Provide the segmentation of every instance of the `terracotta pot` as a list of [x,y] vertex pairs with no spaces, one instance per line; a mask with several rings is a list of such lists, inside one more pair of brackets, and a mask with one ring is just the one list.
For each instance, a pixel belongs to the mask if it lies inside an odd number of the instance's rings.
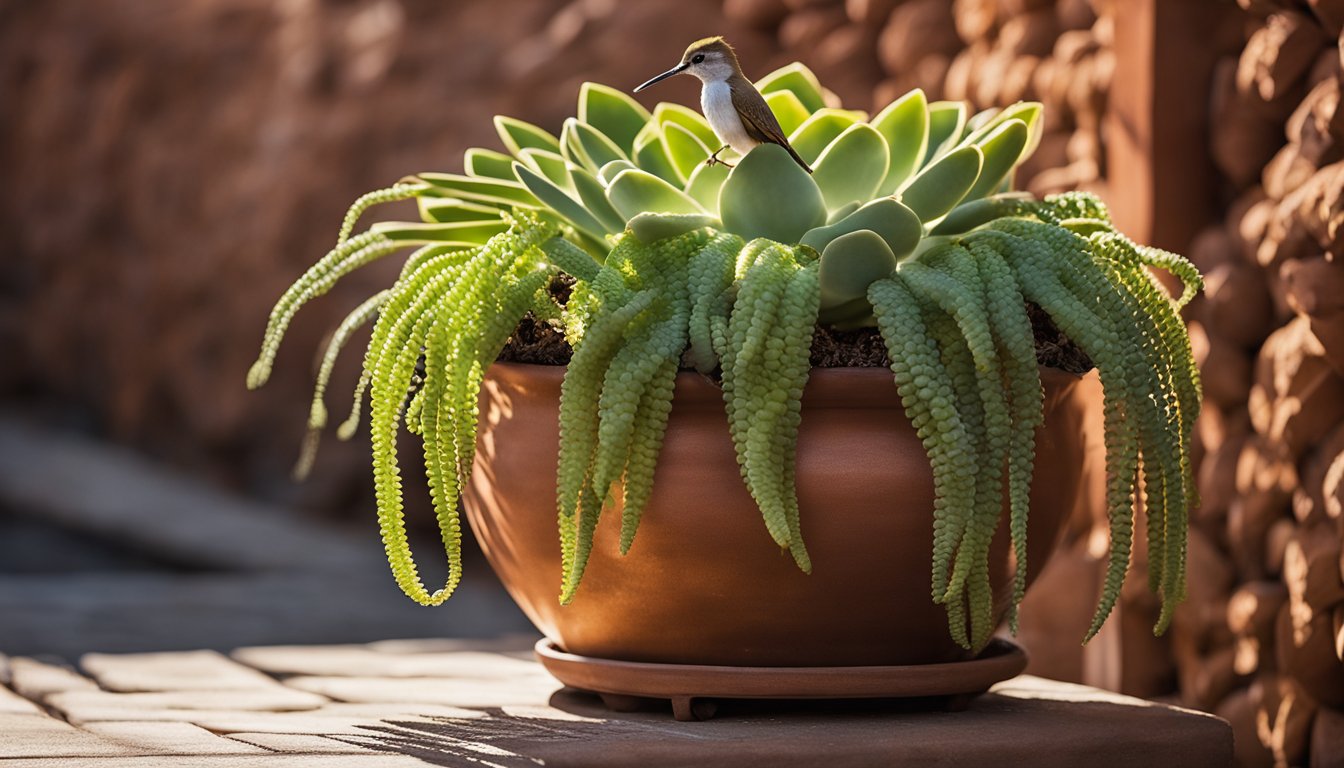
[[[958,660],[965,655],[949,638],[944,608],[930,601],[933,483],[926,453],[905,416],[889,372],[883,369],[817,369],[807,384],[797,456],[797,481],[803,532],[815,570],[804,575],[768,536],[759,512],[743,484],[728,433],[721,389],[697,373],[680,373],[651,498],[629,555],[618,554],[619,511],[604,512],[582,586],[569,606],[558,604],[561,571],[555,502],[558,403],[563,367],[496,363],[482,387],[478,455],[464,504],[487,559],[519,605],[542,632],[570,653],[629,661],[754,666],[898,665]],[[1029,575],[1034,576],[1044,564],[1077,497],[1083,444],[1075,376],[1042,368],[1046,394],[1046,426],[1039,430],[1030,522]],[[1003,612],[1010,598],[1012,565],[1005,514],[992,550],[996,603]]]

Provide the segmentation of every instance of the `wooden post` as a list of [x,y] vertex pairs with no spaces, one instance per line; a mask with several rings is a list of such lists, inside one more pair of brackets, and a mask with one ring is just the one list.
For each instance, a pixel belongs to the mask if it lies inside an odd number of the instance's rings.
[[1177,251],[1184,251],[1196,233],[1219,214],[1216,174],[1208,148],[1210,132],[1209,117],[1212,72],[1239,8],[1225,0],[1129,0],[1113,4],[1115,68],[1104,125],[1107,144],[1107,200],[1118,228],[1138,241]]

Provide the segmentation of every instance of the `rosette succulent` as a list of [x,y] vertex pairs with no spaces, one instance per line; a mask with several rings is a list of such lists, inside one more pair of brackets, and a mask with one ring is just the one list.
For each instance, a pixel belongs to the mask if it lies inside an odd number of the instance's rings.
[[[877,328],[888,349],[896,390],[929,455],[935,486],[932,600],[946,605],[951,635],[966,647],[982,647],[994,629],[987,549],[1006,505],[1016,559],[1014,610],[1025,588],[1027,507],[1043,399],[1027,305],[1034,304],[1095,361],[1104,389],[1111,552],[1091,637],[1114,606],[1128,567],[1136,496],[1145,502],[1151,585],[1164,599],[1159,631],[1183,595],[1187,509],[1196,496],[1188,455],[1201,390],[1179,309],[1202,285],[1197,271],[1180,256],[1137,245],[1115,231],[1101,202],[1083,193],[1038,200],[1010,190],[1014,171],[1040,138],[1041,106],[1027,102],[970,116],[960,102],[930,102],[916,89],[874,115],[840,108],[807,68],[795,63],[756,83],[811,175],[777,145],[761,144],[729,166],[705,162],[719,142],[700,113],[671,103],[650,111],[617,90],[589,82],[558,134],[509,117],[494,119],[506,152],[473,148],[464,155],[465,174],[423,173],[359,198],[348,213],[335,247],[280,297],[248,385],[265,383],[284,331],[299,307],[363,264],[414,247],[394,285],[359,305],[336,330],[320,368],[309,421],[313,436],[328,422],[323,398],[334,359],[356,328],[373,323],[352,415],[338,430],[342,438],[353,434],[367,389],[379,521],[392,570],[403,591],[421,603],[436,604],[450,596],[461,575],[458,499],[474,460],[478,392],[485,372],[526,314],[562,329],[573,350],[561,393],[557,505],[563,562],[562,602],[576,597],[602,510],[620,497],[622,551],[632,546],[650,490],[678,371],[690,367],[720,380],[742,478],[762,513],[766,533],[806,571],[811,570],[794,482],[794,454],[814,328]],[[422,582],[407,544],[396,444],[402,427],[422,439],[425,470],[450,567],[447,584],[431,593]],[[380,222],[352,236],[360,215],[374,203],[416,199],[421,222]],[[1185,284],[1174,300],[1147,268],[1166,268]]]

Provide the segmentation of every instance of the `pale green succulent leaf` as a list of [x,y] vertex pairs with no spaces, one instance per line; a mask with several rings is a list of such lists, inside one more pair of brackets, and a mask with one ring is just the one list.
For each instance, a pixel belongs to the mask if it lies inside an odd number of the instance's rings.
[[560,137],[560,154],[568,163],[582,167],[598,168],[587,156],[578,135],[577,127],[578,123],[577,119],[571,117],[566,119],[562,125]]
[[560,215],[582,233],[601,241],[608,231],[589,210],[563,190],[543,176],[519,162],[515,162],[513,168],[519,179],[537,198],[549,208]]
[[855,200],[829,212],[826,224],[828,225],[836,223],[858,210],[863,205],[862,201]]
[[[572,165],[561,155],[550,151],[533,148],[525,148],[519,154],[519,160],[533,170],[538,172],[554,184],[568,190],[573,186],[570,177],[570,169]],[[512,169],[510,165],[510,173],[512,179]]]
[[766,75],[756,82],[756,88],[763,94],[784,90],[792,92],[809,112],[814,113],[826,106],[823,88],[813,72],[801,63],[794,62]]
[[647,244],[660,240],[681,235],[705,227],[720,227],[718,219],[706,213],[666,213],[644,212],[632,217],[627,225],[632,234],[640,241]]
[[464,152],[464,170],[467,175],[488,178],[510,180],[514,178],[511,167],[514,160],[511,156],[491,150],[480,148],[470,148]]
[[865,296],[833,306],[821,308],[818,314],[818,324],[842,330],[852,330],[858,328],[875,326],[872,303]]
[[962,130],[967,117],[967,109],[964,102],[938,101],[930,104],[928,108],[928,140],[921,166],[926,166],[945,153],[959,142]]
[[589,161],[589,170],[595,172],[603,165],[614,160],[629,159],[624,151],[609,138],[592,126],[580,121],[576,121],[573,130],[585,156]]
[[923,233],[922,223],[917,215],[905,205],[891,197],[883,197],[864,204],[851,214],[829,225],[815,228],[805,233],[800,242],[822,253],[832,241],[844,235],[861,230],[871,231],[882,238],[898,261],[911,253],[919,243]]
[[638,168],[635,164],[627,160],[616,160],[603,165],[597,174],[597,178],[604,187],[609,186],[612,180],[621,172],[625,170]]
[[1022,120],[1012,119],[1000,125],[978,142],[984,157],[979,177],[975,184],[967,194],[966,199],[981,198],[992,193],[1022,159],[1029,137],[1029,129]]
[[633,150],[637,150],[656,137],[661,137],[662,129],[661,125],[657,120],[655,112],[655,117],[645,124],[636,135],[633,143],[632,158],[633,156]]
[[674,123],[688,130],[693,134],[706,146],[714,145],[716,149],[720,142],[707,121],[699,112],[678,104],[663,102],[654,107],[652,127],[658,132],[664,131],[668,123]]
[[510,154],[517,156],[521,150],[528,147],[546,150],[558,154],[560,150],[559,140],[555,136],[536,125],[507,116],[495,116],[494,123],[497,133]]
[[1002,216],[1012,214],[1014,209],[1012,202],[1031,199],[1031,194],[1016,192],[1010,192],[977,199],[970,199],[957,205],[929,232],[930,236],[939,236],[959,234],[967,232]]
[[654,175],[672,184],[679,186],[685,183],[685,179],[680,176],[670,158],[664,141],[660,132],[655,132],[646,140],[636,142],[635,155],[633,159],[638,168]]
[[635,137],[651,117],[650,113],[640,104],[628,95],[608,86],[586,81],[580,89],[577,117],[581,122],[591,126],[603,134],[625,153],[632,151]]
[[664,127],[663,139],[669,157],[679,176],[688,180],[699,165],[702,165],[712,152],[690,131],[675,123],[670,123]]
[[865,297],[869,286],[876,280],[890,276],[897,266],[897,259],[883,238],[871,230],[862,229],[839,236],[830,242],[822,252],[820,262],[820,292],[822,308],[835,307]]
[[968,133],[961,143],[981,143],[983,138],[1003,124],[1011,120],[1019,120],[1025,124],[1029,131],[1029,137],[1024,156],[1029,156],[1039,142],[1042,120],[1042,105],[1038,102],[1017,102],[1001,110],[987,123]]
[[729,175],[730,169],[727,165],[720,163],[709,165],[702,162],[692,173],[684,190],[703,207],[708,211],[715,213],[719,211],[719,200],[722,187]]
[[878,189],[878,194],[891,195],[920,166],[926,153],[929,127],[928,104],[923,90],[915,89],[888,105],[870,123],[886,140],[889,151],[888,171]]
[[627,222],[638,214],[646,212],[684,214],[702,214],[707,213],[695,200],[665,180],[641,170],[626,170],[617,175],[606,190],[607,197],[614,208]]
[[764,94],[765,101],[772,111],[780,125],[782,131],[786,136],[794,131],[812,114],[793,91],[781,89]]
[[625,225],[625,220],[611,205],[606,196],[606,190],[596,177],[583,169],[575,167],[571,169],[573,186],[582,204],[601,224],[607,232],[614,233],[622,231]]
[[481,221],[499,217],[501,211],[498,207],[447,197],[422,196],[416,199],[422,220],[426,223],[445,223],[461,221]]
[[968,117],[962,129],[958,143],[980,143],[970,137],[984,135],[983,131],[998,123],[996,119],[1002,110],[998,107],[988,107]]
[[927,223],[947,213],[961,201],[977,181],[983,159],[979,146],[970,145],[951,151],[922,170],[900,194],[901,201]]
[[872,198],[886,174],[889,158],[887,145],[880,133],[866,123],[855,123],[839,135],[819,156],[814,166],[813,180],[820,187],[828,209],[834,210],[854,201],[866,201]]
[[1043,133],[1044,124],[1043,107],[1039,102],[1023,102],[1011,106],[1004,111],[1004,115],[1010,118],[1020,119],[1028,125],[1029,135],[1027,145],[1023,152],[1024,159],[1033,155],[1040,143]]
[[787,137],[795,150],[808,164],[813,164],[828,145],[847,129],[859,121],[855,113],[841,109],[824,108],[814,113],[802,124]]
[[496,218],[492,220],[466,221],[446,223],[379,222],[372,225],[370,231],[394,241],[402,241],[408,244],[448,244],[479,245],[484,243],[491,237],[507,230],[508,226],[502,219]]
[[784,148],[776,144],[767,143],[756,146],[742,158],[730,172],[721,190],[719,207],[720,215],[726,229],[748,241],[762,237],[788,244],[796,243],[805,232],[825,222],[826,206],[820,190],[810,175],[799,166]]
[[457,174],[426,172],[418,174],[417,178],[437,188],[450,191],[453,196],[481,202],[536,208],[541,206],[537,198],[520,183],[502,180],[486,179]]

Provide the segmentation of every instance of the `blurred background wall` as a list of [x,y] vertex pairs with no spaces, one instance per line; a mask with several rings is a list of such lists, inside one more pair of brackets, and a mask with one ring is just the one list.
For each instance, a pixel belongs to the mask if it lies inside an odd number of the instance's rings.
[[[1296,764],[1344,753],[1344,592],[1340,543],[1344,528],[1344,113],[1340,109],[1342,1],[1318,0],[689,0],[629,3],[612,0],[210,0],[90,2],[11,0],[0,7],[0,231],[0,399],[34,419],[122,444],[208,482],[318,517],[364,519],[371,505],[364,445],[327,443],[309,483],[290,483],[318,340],[359,298],[391,279],[393,264],[367,269],[299,316],[267,388],[251,394],[242,386],[272,300],[331,243],[344,209],[359,193],[419,170],[458,170],[466,146],[496,146],[488,116],[503,112],[553,128],[568,114],[583,79],[630,87],[669,66],[692,38],[723,33],[737,46],[751,76],[800,58],[852,106],[871,109],[912,88],[985,107],[1030,98],[1046,102],[1046,136],[1019,182],[1038,194],[1081,187],[1102,193],[1132,234],[1190,254],[1207,275],[1208,290],[1188,312],[1207,397],[1199,429],[1199,482],[1203,500],[1190,541],[1191,597],[1166,638],[1152,638],[1153,600],[1139,577],[1129,586],[1117,623],[1087,651],[1076,647],[1095,597],[1105,523],[1081,513],[1023,615],[1037,670],[1218,711],[1238,728],[1238,757],[1245,765]],[[651,95],[695,105],[695,83],[678,78]],[[331,402],[353,382],[357,354],[337,374]]]
[[[229,487],[327,513],[367,506],[361,448],[327,444],[312,481],[299,486],[288,482],[317,343],[353,302],[390,279],[391,264],[360,272],[298,318],[269,387],[251,394],[241,386],[271,304],[289,282],[328,247],[345,208],[358,194],[419,170],[460,170],[463,148],[497,143],[488,117],[499,112],[554,127],[569,113],[584,79],[630,87],[674,62],[685,42],[711,33],[728,35],[755,76],[799,57],[851,105],[865,109],[921,85],[934,97],[967,98],[978,107],[1028,98],[1047,99],[1050,130],[1025,177],[1040,192],[1099,183],[1105,167],[1099,125],[1110,71],[1109,26],[1086,1],[1005,3],[1000,20],[996,1],[952,4],[938,0],[796,3],[692,0],[682,4],[538,0],[420,2],[397,0],[207,0],[100,3],[17,1],[0,7],[0,161],[10,181],[0,192],[0,343],[7,352],[0,374],[0,394],[62,422],[122,442]],[[696,104],[695,84],[684,78],[668,83],[652,97]],[[332,393],[347,391],[355,372],[347,364]]]

